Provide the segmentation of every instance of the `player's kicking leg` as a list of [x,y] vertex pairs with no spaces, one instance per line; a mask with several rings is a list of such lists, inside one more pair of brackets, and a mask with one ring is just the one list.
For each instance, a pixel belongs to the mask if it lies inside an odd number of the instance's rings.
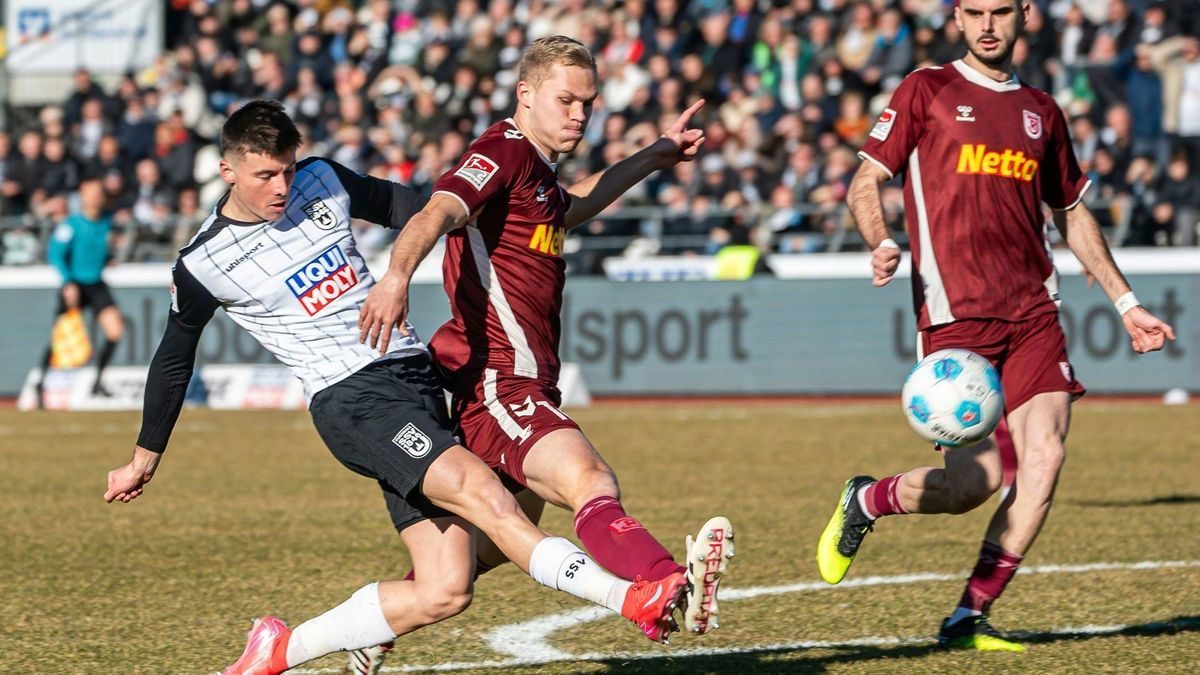
[[[690,585],[684,615],[686,632],[704,634],[716,628],[717,589],[733,552],[731,539],[727,542],[724,534],[733,532],[729,521],[722,517],[713,518],[701,528],[695,541],[687,541],[688,566],[680,565],[642,523],[624,511],[615,474],[579,429],[571,426],[553,430],[536,440],[521,462],[521,469],[526,485],[545,500],[575,513],[575,530],[584,546],[603,567],[619,577],[629,579],[661,579],[683,571]],[[717,557],[709,564],[709,555],[715,551]],[[697,559],[702,553],[705,557],[703,564]]]

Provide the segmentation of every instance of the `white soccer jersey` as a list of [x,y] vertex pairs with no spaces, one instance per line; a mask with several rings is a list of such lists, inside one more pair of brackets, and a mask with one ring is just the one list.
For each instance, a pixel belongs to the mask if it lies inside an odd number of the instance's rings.
[[[387,355],[359,342],[358,313],[374,282],[349,228],[353,217],[400,228],[423,204],[415,193],[395,183],[359,175],[329,160],[314,158],[300,161],[284,215],[276,221],[255,223],[237,222],[219,214],[227,198],[219,202],[191,242],[182,250],[174,266],[170,318],[164,338],[155,356],[147,386],[147,401],[141,446],[160,452],[178,413],[171,398],[177,396],[181,405],[201,331],[218,306],[301,379],[308,399],[374,361],[397,359],[427,351],[410,325],[407,338],[393,328]],[[151,396],[164,398],[162,406],[151,406]]]

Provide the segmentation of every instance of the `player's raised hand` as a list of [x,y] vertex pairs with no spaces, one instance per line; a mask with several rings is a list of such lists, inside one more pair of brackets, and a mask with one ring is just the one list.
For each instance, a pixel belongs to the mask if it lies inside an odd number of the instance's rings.
[[881,287],[888,284],[898,268],[901,257],[901,251],[897,246],[884,244],[878,247],[872,252],[872,267],[873,277],[872,282],[874,286]]
[[409,335],[405,324],[408,308],[408,286],[398,275],[388,274],[383,277],[369,292],[360,311],[359,323],[360,343],[364,343],[373,348],[377,347],[381,354],[385,354],[390,340],[392,326],[396,327],[404,335]]
[[664,131],[655,145],[661,145],[661,154],[665,168],[680,162],[691,161],[696,157],[704,141],[704,131],[700,129],[688,128],[692,118],[705,104],[704,99],[699,99],[687,109]]
[[116,501],[127,503],[141,495],[144,489],[144,485],[152,479],[161,457],[160,453],[153,452],[139,446],[135,448],[133,458],[125,465],[109,472],[107,478],[107,489],[104,496],[105,501],[109,503]]
[[1131,344],[1135,352],[1146,353],[1159,350],[1164,346],[1167,339],[1172,341],[1176,340],[1173,328],[1156,317],[1143,307],[1137,306],[1125,313],[1122,318],[1125,327],[1132,339]]

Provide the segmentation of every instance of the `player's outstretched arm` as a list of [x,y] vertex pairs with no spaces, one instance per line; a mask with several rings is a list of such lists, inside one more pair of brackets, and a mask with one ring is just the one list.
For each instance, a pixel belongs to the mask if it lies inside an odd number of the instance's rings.
[[447,193],[435,193],[427,205],[406,224],[392,246],[388,270],[369,292],[360,311],[359,323],[360,342],[379,349],[381,354],[386,353],[393,325],[407,336],[405,325],[408,307],[408,289],[411,278],[420,262],[425,258],[441,236],[465,224],[469,216],[462,202]]
[[891,175],[873,161],[863,161],[852,180],[847,193],[847,202],[862,238],[872,252],[872,284],[878,288],[889,283],[899,266],[901,255],[899,247],[891,238],[883,216],[880,185],[891,179]]
[[704,130],[687,128],[692,118],[705,104],[703,99],[697,101],[680,115],[677,119],[654,143],[603,171],[599,172],[568,188],[572,201],[565,218],[566,228],[572,228],[590,220],[632,187],[655,171],[671,167],[678,163],[694,160],[704,141]]
[[1122,315],[1124,325],[1131,338],[1131,347],[1139,354],[1161,349],[1167,339],[1174,341],[1175,335],[1172,327],[1156,317],[1138,303],[1126,279],[1117,266],[1097,222],[1088,209],[1082,202],[1065,211],[1054,211],[1054,222],[1071,250],[1086,270],[1103,289]]

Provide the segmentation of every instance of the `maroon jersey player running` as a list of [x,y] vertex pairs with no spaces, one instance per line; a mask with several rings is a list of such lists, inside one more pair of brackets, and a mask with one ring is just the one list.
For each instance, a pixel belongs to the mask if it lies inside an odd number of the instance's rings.
[[686,126],[703,101],[693,104],[655,143],[601,173],[566,188],[557,180],[557,158],[573,151],[582,138],[597,91],[595,63],[585,46],[569,37],[557,36],[535,40],[524,54],[520,68],[515,116],[494,125],[469,147],[456,167],[442,176],[427,207],[411,220],[393,247],[389,269],[362,307],[360,325],[364,339],[385,349],[390,326],[403,326],[411,273],[443,233],[448,235],[442,274],[454,317],[437,331],[429,346],[449,382],[466,446],[503,475],[549,502],[575,512],[575,529],[585,547],[603,567],[623,578],[659,580],[679,571],[688,572],[685,620],[687,630],[702,634],[716,627],[716,588],[732,549],[732,532],[725,517],[710,518],[694,541],[689,538],[686,570],[638,521],[624,512],[615,475],[571,418],[560,410],[559,367],[560,312],[566,271],[561,252],[565,231],[590,219],[651,172],[694,158],[703,142],[703,132]]
[[[971,349],[989,358],[1001,374],[1007,418],[1018,461],[1014,487],[1002,501],[987,530],[979,558],[956,610],[942,624],[938,640],[943,646],[987,650],[1023,651],[1024,647],[1003,637],[988,625],[987,611],[1015,573],[1047,516],[1062,463],[1072,400],[1083,393],[1068,360],[1053,290],[1053,269],[1043,242],[1043,202],[1054,211],[1053,219],[1068,245],[1116,305],[1137,353],[1159,350],[1174,331],[1139,304],[1115,264],[1093,217],[1080,201],[1089,184],[1077,165],[1062,113],[1050,96],[1015,79],[1010,51],[1027,18],[1029,3],[1018,0],[961,0],[954,15],[969,50],[962,60],[913,72],[899,86],[860,153],[863,162],[849,189],[848,202],[872,254],[875,286],[887,284],[897,268],[901,251],[890,238],[881,213],[879,185],[903,172],[907,225],[912,251],[914,301],[923,354],[951,347]],[[983,504],[1000,486],[1002,471],[997,448],[990,442],[967,448],[940,448],[946,468],[923,467],[880,480],[861,475],[848,481],[834,514],[818,545],[818,565],[825,581],[836,584],[843,578],[872,522],[880,516],[909,513],[962,513]]]

